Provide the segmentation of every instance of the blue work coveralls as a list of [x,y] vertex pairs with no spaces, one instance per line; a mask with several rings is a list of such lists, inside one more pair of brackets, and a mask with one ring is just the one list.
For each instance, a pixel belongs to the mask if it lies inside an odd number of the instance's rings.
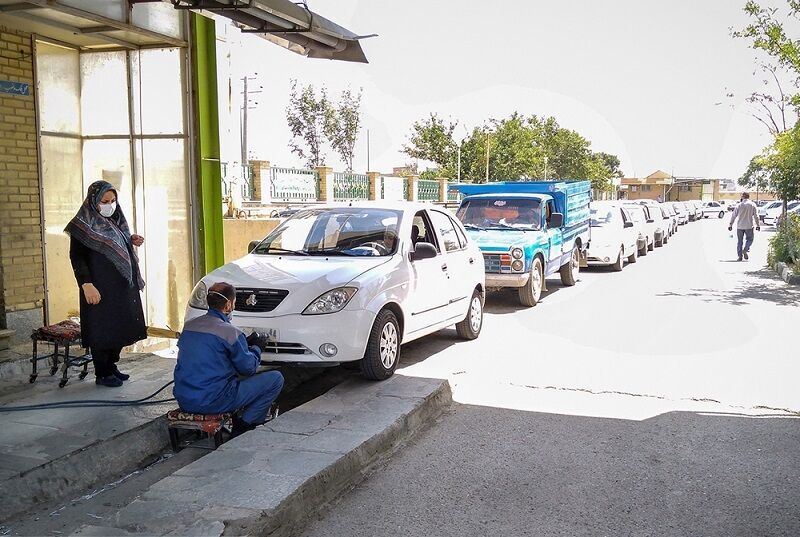
[[182,410],[193,413],[214,414],[243,409],[242,420],[250,424],[259,424],[264,422],[270,406],[280,393],[284,381],[281,372],[272,371],[255,374],[260,362],[261,349],[256,346],[248,347],[244,334],[229,322],[225,314],[210,308],[207,314],[186,322],[178,342],[179,352],[174,374],[174,385],[173,392]]

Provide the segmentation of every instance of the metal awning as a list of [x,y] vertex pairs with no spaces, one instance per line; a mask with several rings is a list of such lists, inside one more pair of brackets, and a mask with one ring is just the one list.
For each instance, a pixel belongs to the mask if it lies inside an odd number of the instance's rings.
[[209,12],[231,19],[246,33],[255,33],[267,40],[299,54],[314,58],[322,58],[345,61],[368,63],[358,40],[374,35],[360,36],[307,9],[288,0],[171,0],[175,8]]
[[169,36],[93,12],[76,6],[81,4],[74,2],[68,3],[57,0],[0,0],[0,22],[7,18],[14,18],[18,26],[27,31],[54,38],[83,49],[101,49],[111,47],[121,47],[131,49],[146,47],[182,47],[188,45],[185,40]]

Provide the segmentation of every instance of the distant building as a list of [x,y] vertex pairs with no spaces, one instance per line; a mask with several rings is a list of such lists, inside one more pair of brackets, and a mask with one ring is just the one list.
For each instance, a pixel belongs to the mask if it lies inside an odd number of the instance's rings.
[[623,178],[620,187],[620,198],[633,200],[642,199],[649,199],[659,201],[678,201],[695,200],[710,201],[719,199],[720,185],[720,179],[689,177],[675,177],[661,170],[658,170],[644,178]]

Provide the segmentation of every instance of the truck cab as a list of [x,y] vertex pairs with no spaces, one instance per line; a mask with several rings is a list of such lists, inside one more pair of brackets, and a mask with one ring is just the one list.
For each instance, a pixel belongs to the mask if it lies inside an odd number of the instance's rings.
[[502,182],[482,184],[459,184],[452,187],[464,195],[456,215],[463,224],[471,238],[480,248],[483,254],[487,288],[517,288],[521,305],[535,306],[546,288],[545,278],[559,273],[562,283],[570,287],[577,282],[580,265],[585,265],[585,255],[589,240],[589,219],[590,183],[586,181],[548,182]]

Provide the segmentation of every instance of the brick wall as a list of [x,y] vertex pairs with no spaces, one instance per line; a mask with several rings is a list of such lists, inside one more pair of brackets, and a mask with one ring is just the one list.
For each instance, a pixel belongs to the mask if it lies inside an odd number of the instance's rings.
[[44,272],[42,250],[38,169],[37,136],[35,121],[32,45],[31,35],[0,26],[0,80],[30,83],[30,95],[24,96],[0,93],[0,260],[3,276],[3,292],[6,311],[10,312],[41,308],[44,298]]

